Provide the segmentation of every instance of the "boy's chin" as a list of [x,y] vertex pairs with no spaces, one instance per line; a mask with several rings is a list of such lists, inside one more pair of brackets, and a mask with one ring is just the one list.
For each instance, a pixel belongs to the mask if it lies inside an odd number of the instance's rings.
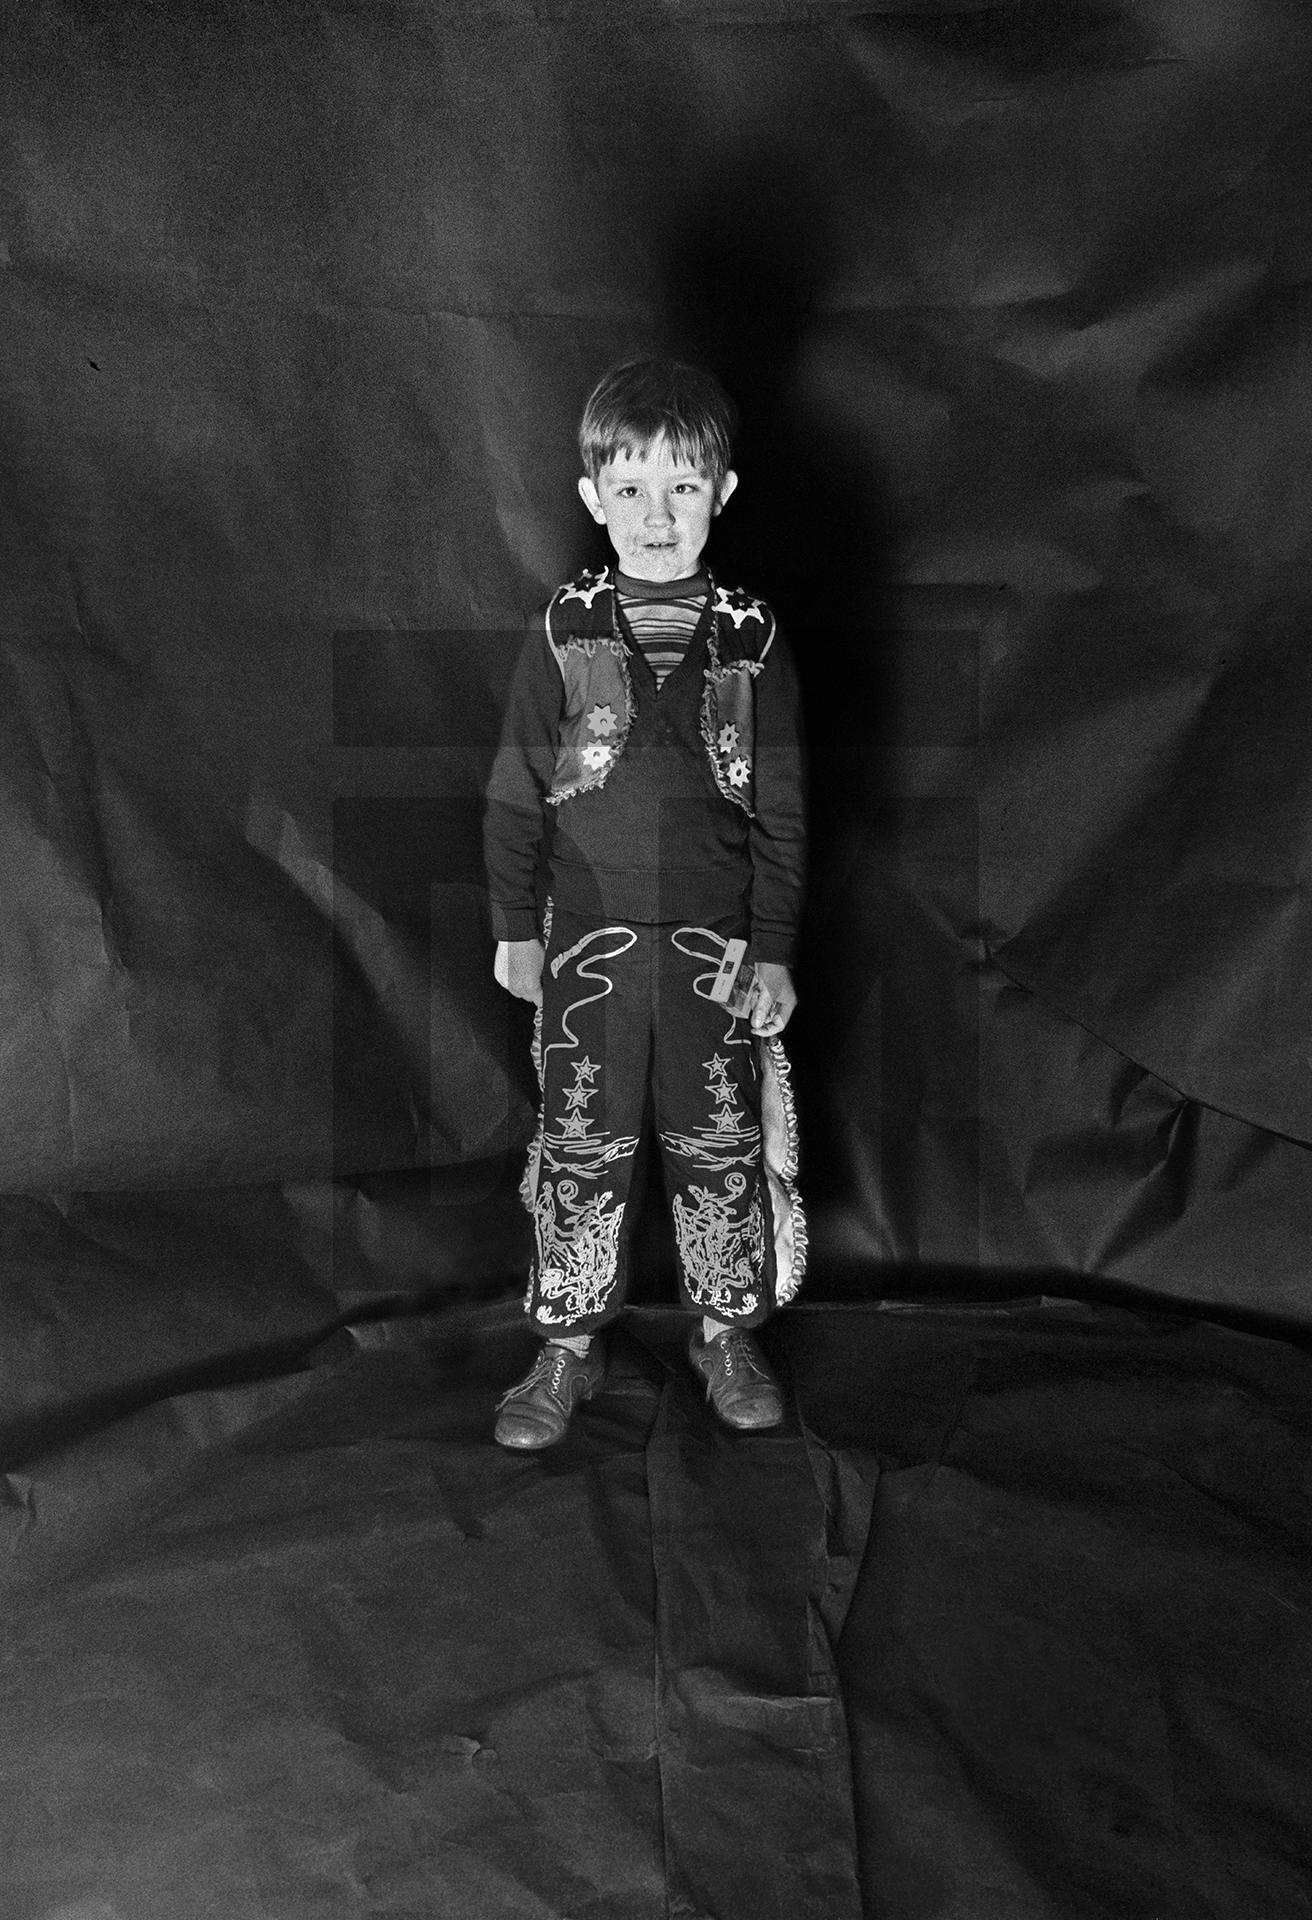
[[627,556],[617,553],[619,568],[627,575],[633,578],[658,582],[691,576],[696,573],[700,565],[700,551],[689,557],[677,549],[643,548]]

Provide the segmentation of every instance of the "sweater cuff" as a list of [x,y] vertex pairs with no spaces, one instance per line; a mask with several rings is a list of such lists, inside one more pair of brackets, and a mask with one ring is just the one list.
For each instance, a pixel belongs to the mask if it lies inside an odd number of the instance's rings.
[[795,963],[796,937],[792,932],[774,927],[763,927],[753,926],[750,938],[755,960],[791,966]]
[[493,937],[498,941],[516,942],[541,938],[536,907],[505,907],[493,900],[490,904]]

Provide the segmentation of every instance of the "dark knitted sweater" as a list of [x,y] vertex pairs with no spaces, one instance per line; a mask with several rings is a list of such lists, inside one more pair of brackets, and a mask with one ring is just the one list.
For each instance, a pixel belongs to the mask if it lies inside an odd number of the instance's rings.
[[515,674],[489,790],[484,837],[494,936],[506,940],[532,939],[539,931],[534,878],[545,839],[551,897],[562,909],[617,922],[705,922],[736,913],[750,923],[753,948],[758,960],[792,962],[802,895],[804,848],[803,780],[796,675],[786,644],[778,632],[755,682],[755,819],[722,795],[715,781],[700,732],[710,601],[684,658],[659,691],[639,648],[627,648],[636,711],[624,750],[602,785],[547,805],[563,708],[563,684],[539,615],[529,633]]

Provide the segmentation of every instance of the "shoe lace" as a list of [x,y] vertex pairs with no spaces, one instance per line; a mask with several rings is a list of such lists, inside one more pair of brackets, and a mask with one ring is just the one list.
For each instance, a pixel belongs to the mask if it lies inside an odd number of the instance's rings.
[[520,1382],[506,1391],[501,1397],[498,1406],[504,1405],[513,1398],[529,1392],[550,1376],[550,1390],[558,1394],[568,1358],[568,1350],[558,1347],[553,1350],[549,1345],[543,1347],[527,1376]]
[[558,1391],[569,1359],[568,1349],[547,1346],[539,1356],[533,1371],[525,1385],[535,1385],[550,1376],[550,1387],[553,1392]]
[[723,1362],[726,1375],[733,1377],[736,1362],[753,1372],[760,1373],[753,1354],[748,1334],[744,1331],[735,1331],[723,1336]]

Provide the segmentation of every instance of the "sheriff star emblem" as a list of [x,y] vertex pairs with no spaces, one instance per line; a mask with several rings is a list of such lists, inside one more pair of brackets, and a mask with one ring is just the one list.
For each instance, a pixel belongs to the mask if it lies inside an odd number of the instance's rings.
[[712,612],[727,614],[732,620],[736,631],[741,627],[745,619],[751,617],[765,624],[765,618],[760,602],[743,595],[731,595],[721,586],[717,586],[717,596]]
[[609,587],[609,581],[605,569],[594,575],[586,573],[581,576],[581,580],[589,580],[593,583],[587,587],[576,583],[563,590],[560,596],[562,602],[577,597],[591,610],[594,598],[601,591]]

